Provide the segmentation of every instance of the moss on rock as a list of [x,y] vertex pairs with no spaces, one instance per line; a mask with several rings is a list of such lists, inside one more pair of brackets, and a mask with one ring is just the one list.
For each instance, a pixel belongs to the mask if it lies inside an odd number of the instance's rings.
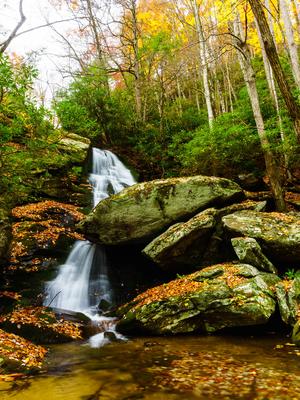
[[214,332],[226,327],[232,327],[262,324],[266,323],[275,311],[276,302],[273,287],[280,279],[273,274],[262,273],[252,266],[245,264],[226,263],[215,265],[160,286],[148,290],[138,296],[129,303],[119,309],[119,314],[123,316],[118,325],[119,331],[132,333],[137,329],[153,334],[170,334],[191,332],[195,331],[205,333]]
[[80,225],[80,229],[88,235],[96,236],[101,243],[110,245],[145,242],[152,238],[175,222],[186,220],[200,211],[212,205],[221,205],[235,201],[243,196],[241,188],[233,182],[222,178],[199,176],[194,177],[174,178],[141,183],[125,189],[120,193],[112,196],[100,202],[93,211]]

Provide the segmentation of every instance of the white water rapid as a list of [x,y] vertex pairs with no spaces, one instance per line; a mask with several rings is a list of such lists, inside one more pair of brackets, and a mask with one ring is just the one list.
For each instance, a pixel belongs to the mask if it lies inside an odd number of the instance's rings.
[[[60,266],[57,277],[53,281],[46,283],[46,297],[43,305],[64,310],[68,310],[78,312],[82,312],[96,322],[107,324],[109,326],[109,330],[114,332],[114,326],[110,323],[111,319],[98,315],[97,308],[101,300],[112,301],[112,291],[108,277],[108,264],[105,249],[87,241],[76,241],[65,263]],[[114,154],[109,151],[92,148],[92,171],[88,178],[93,188],[93,205],[94,207],[102,200],[113,194],[117,193],[126,187],[133,185],[136,182],[130,172]],[[97,347],[108,341],[102,332],[90,338],[90,346]]]

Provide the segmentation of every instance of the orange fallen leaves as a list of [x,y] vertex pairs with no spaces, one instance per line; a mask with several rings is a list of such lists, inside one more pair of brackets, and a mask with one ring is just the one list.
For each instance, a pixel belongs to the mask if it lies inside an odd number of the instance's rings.
[[15,292],[7,291],[0,291],[0,297],[5,297],[10,298],[14,300],[19,300],[21,297],[21,295]]
[[[209,288],[209,279],[202,280],[201,282],[196,279],[199,276],[200,272],[199,271],[162,285],[149,289],[136,297],[133,301],[135,304],[134,309],[155,302],[168,299],[172,297],[183,296],[188,293],[204,290]],[[229,263],[221,264],[206,268],[205,270],[220,268],[223,272],[223,273],[213,278],[215,282],[222,280],[226,283],[228,287],[233,288],[245,282],[247,279],[239,274],[239,269],[235,266]]]
[[58,202],[54,201],[43,201],[45,202],[34,203],[28,204],[24,206],[15,207],[12,211],[12,216],[16,218],[24,220],[24,219],[36,221],[40,221],[46,218],[47,220],[49,215],[61,214],[63,210],[67,212],[74,218],[75,222],[79,222],[84,216],[81,212],[78,211],[78,207],[68,204]]
[[[47,351],[44,347],[36,345],[21,337],[14,334],[8,333],[0,329],[0,355],[9,360],[19,362],[23,367],[32,368],[40,368]],[[5,379],[5,375],[2,375],[3,379]],[[17,374],[11,374],[14,375],[19,375]]]
[[69,321],[65,321],[62,319],[58,321],[57,320],[54,313],[45,307],[26,307],[22,308],[18,308],[13,311],[9,314],[4,315],[0,316],[0,323],[8,322],[9,323],[17,326],[18,329],[25,325],[29,325],[36,328],[43,330],[47,329],[48,332],[58,333],[58,334],[66,336],[72,339],[82,339],[82,335],[80,325]]
[[[10,257],[10,262],[17,265],[20,261],[18,258],[25,257],[36,248],[46,249],[56,244],[62,234],[76,240],[84,240],[83,236],[74,231],[73,225],[83,219],[83,214],[78,211],[78,207],[68,204],[61,203],[53,201],[43,201],[45,202],[34,203],[14,208],[12,212],[13,217],[20,219],[22,221],[14,223],[13,228],[13,236],[12,249]],[[33,268],[31,271],[38,270]],[[38,265],[36,262],[34,265]]]

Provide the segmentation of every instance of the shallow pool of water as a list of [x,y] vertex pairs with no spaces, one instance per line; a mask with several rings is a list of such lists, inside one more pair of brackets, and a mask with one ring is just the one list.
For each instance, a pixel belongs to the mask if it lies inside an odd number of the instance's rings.
[[11,383],[0,383],[0,400],[14,399],[19,400],[135,400],[139,399],[156,400],[227,399],[300,399],[300,350],[289,344],[287,338],[268,335],[263,337],[219,336],[186,336],[170,338],[162,337],[152,337],[131,339],[127,342],[113,343],[98,349],[91,348],[87,345],[75,343],[53,346],[48,357],[48,371],[37,376]]

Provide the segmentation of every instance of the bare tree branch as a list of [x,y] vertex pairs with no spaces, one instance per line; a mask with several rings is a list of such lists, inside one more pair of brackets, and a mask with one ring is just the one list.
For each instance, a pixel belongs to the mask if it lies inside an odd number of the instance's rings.
[[26,16],[24,15],[23,8],[23,1],[25,0],[20,0],[19,3],[19,9],[20,19],[19,21],[9,36],[0,46],[0,54],[3,54],[11,42],[16,36],[18,31],[24,23],[26,19]]

